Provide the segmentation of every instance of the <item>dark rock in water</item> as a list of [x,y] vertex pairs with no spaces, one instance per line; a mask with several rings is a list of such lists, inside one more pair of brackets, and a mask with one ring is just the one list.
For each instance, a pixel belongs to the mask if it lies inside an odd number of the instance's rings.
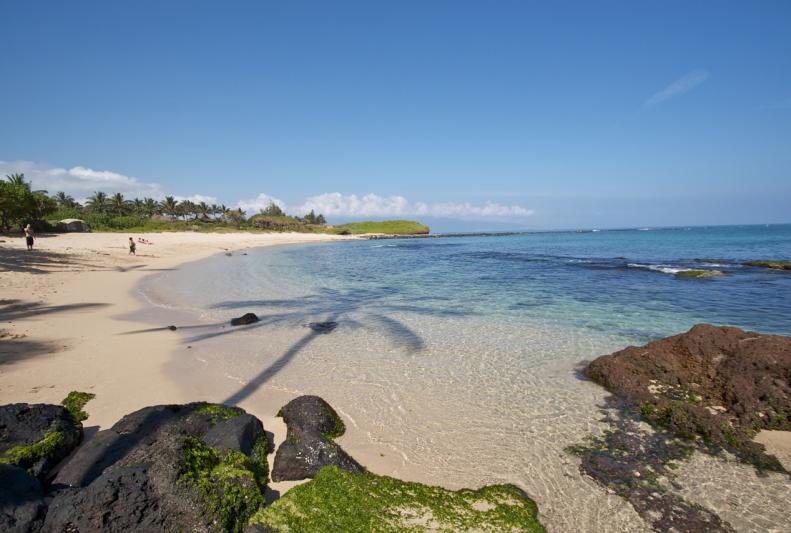
[[647,420],[682,437],[700,437],[707,443],[731,450],[761,468],[783,470],[776,458],[765,455],[763,446],[752,441],[753,431],[763,429],[791,430],[791,337],[758,334],[734,328],[699,324],[685,333],[650,343],[642,347],[630,347],[615,353],[597,358],[585,370],[586,375],[638,409]]
[[343,423],[333,409],[322,399],[316,396],[304,396],[294,399],[281,409],[278,416],[282,416],[288,427],[286,440],[277,450],[272,471],[273,481],[297,480],[314,477],[323,466],[334,465],[351,472],[362,472],[364,468],[352,458],[337,444],[332,439],[343,434],[345,430]]
[[0,531],[12,533],[31,533],[39,530],[43,522],[46,507],[44,502],[42,486],[38,480],[19,467],[6,464],[0,464]]
[[266,453],[269,447],[251,440],[265,438],[261,422],[240,409],[213,404],[194,403],[185,405],[168,405],[149,407],[126,416],[108,430],[101,431],[75,453],[59,473],[53,485],[56,491],[46,516],[43,531],[200,531],[241,530],[249,517],[264,500],[261,492],[266,481]]
[[246,455],[250,455],[259,439],[267,438],[261,421],[252,415],[244,414],[217,423],[203,436],[203,440],[209,447],[224,451],[231,450],[240,452]]
[[313,322],[306,325],[315,332],[322,334],[326,334],[330,333],[338,327],[338,323],[333,321],[329,321],[325,322]]
[[246,325],[255,323],[259,321],[259,318],[253,313],[247,313],[240,317],[234,318],[230,321],[232,326]]
[[176,331],[177,330],[177,326],[173,325],[171,325],[166,328],[172,331]]
[[43,404],[12,404],[0,406],[0,459],[3,463],[15,465],[27,470],[43,482],[52,468],[69,454],[79,443],[82,437],[82,427],[64,406]]
[[230,252],[226,252],[225,255],[230,257],[231,255],[232,257],[232,253]]

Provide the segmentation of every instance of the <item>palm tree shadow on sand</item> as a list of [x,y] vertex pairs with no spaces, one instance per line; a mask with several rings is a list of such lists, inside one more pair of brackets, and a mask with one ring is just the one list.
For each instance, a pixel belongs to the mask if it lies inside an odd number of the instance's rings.
[[439,300],[434,298],[400,299],[391,302],[387,297],[398,294],[395,289],[386,287],[371,289],[354,289],[348,290],[322,289],[311,295],[289,299],[226,301],[213,305],[214,309],[236,310],[248,312],[263,308],[275,311],[259,315],[259,321],[253,324],[204,333],[187,338],[185,342],[192,344],[210,339],[259,328],[278,327],[296,327],[305,326],[311,329],[279,357],[223,402],[227,404],[237,404],[253,394],[292,361],[294,357],[319,336],[330,333],[337,328],[374,330],[384,333],[394,344],[403,348],[409,354],[416,354],[425,348],[425,342],[421,336],[404,323],[390,315],[403,312],[426,316],[460,316],[470,314],[464,311],[448,310],[426,305],[427,301]]

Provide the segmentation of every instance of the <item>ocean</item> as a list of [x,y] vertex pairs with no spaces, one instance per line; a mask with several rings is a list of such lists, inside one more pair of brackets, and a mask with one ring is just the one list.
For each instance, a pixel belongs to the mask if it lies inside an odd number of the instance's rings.
[[[580,474],[577,461],[565,449],[607,429],[600,420],[606,391],[579,376],[583,363],[605,353],[685,331],[700,321],[762,332],[791,335],[791,272],[744,266],[748,259],[791,259],[791,225],[632,229],[388,240],[363,240],[257,249],[217,256],[145,279],[140,290],[152,303],[185,312],[194,320],[181,329],[185,346],[171,370],[176,380],[186,367],[228,384],[230,402],[252,402],[273,390],[321,395],[340,411],[350,429],[341,443],[354,455],[382,456],[378,472],[455,488],[501,482],[517,483],[538,501],[542,517],[556,531],[644,531],[645,525],[628,504]],[[752,530],[757,516],[791,526],[784,510],[791,506],[787,477],[757,477],[751,467],[702,455],[679,469],[676,480],[688,499],[714,510],[741,530]],[[245,328],[228,328],[229,318],[254,311],[262,321]],[[687,270],[719,270],[724,276],[701,279],[678,278],[675,274]]]

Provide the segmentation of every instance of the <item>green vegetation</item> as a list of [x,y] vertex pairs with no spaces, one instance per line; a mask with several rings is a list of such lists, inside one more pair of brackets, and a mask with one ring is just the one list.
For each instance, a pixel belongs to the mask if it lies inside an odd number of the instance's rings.
[[16,446],[5,451],[0,459],[0,463],[5,464],[13,464],[28,467],[36,463],[41,459],[52,456],[55,452],[63,443],[65,438],[62,432],[56,431],[50,431],[40,440],[34,444],[28,445]]
[[791,261],[787,260],[756,260],[743,263],[748,266],[760,267],[779,270],[791,270]]
[[14,174],[6,176],[6,180],[0,179],[0,231],[6,231],[14,227],[21,229],[26,223],[30,223],[37,229],[42,228],[42,220],[57,209],[57,202],[48,196],[46,191],[32,191],[30,183],[25,181],[23,174]]
[[691,279],[704,278],[717,277],[725,275],[723,272],[716,270],[689,270],[677,272],[675,275],[678,278],[684,278]]
[[362,531],[395,532],[428,530],[437,531],[487,531],[542,532],[546,531],[538,520],[536,504],[514,485],[493,485],[474,490],[453,491],[366,473],[350,473],[333,466],[322,468],[314,480],[291,489],[285,496],[255,514],[249,522],[270,527],[282,532],[323,531]]
[[96,397],[95,394],[91,393],[76,391],[71,391],[61,403],[73,416],[77,426],[81,426],[81,423],[88,418],[88,414],[82,410],[86,403]]
[[262,492],[266,481],[266,476],[261,477],[259,461],[254,461],[242,453],[235,451],[229,451],[222,455],[196,437],[186,437],[183,442],[184,462],[179,478],[181,482],[198,490],[202,504],[208,515],[217,520],[223,532],[241,533],[252,516],[265,502]]
[[203,403],[195,409],[194,413],[210,416],[212,424],[242,415],[245,412],[240,409],[219,404]]
[[122,193],[108,194],[98,190],[82,204],[62,191],[51,196],[45,191],[32,191],[23,174],[13,174],[0,181],[0,230],[21,229],[28,222],[38,231],[59,231],[58,221],[66,219],[79,219],[85,221],[93,231],[138,233],[180,231],[214,232],[251,231],[283,231],[313,233],[356,234],[371,233],[394,234],[422,234],[430,232],[428,228],[416,222],[400,220],[390,221],[350,223],[335,227],[328,226],[324,215],[313,210],[301,217],[287,215],[280,206],[272,202],[258,213],[249,216],[241,209],[231,209],[224,205],[197,203],[188,200],[178,201],[174,196],[167,196],[161,202],[151,198],[126,199]]
[[334,232],[338,234],[378,234],[401,235],[429,234],[429,227],[414,221],[404,220],[391,220],[389,221],[374,221],[356,222],[334,226]]

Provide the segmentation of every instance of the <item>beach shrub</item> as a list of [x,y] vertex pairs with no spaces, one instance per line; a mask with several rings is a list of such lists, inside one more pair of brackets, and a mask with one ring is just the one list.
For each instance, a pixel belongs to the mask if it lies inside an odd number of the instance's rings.
[[514,485],[494,485],[475,490],[465,489],[457,491],[379,476],[367,472],[352,473],[333,466],[322,468],[314,480],[293,488],[270,506],[262,509],[250,520],[250,524],[259,524],[283,532],[322,531],[363,531],[396,532],[426,529],[434,531],[502,531],[545,532],[538,519],[536,504]]

